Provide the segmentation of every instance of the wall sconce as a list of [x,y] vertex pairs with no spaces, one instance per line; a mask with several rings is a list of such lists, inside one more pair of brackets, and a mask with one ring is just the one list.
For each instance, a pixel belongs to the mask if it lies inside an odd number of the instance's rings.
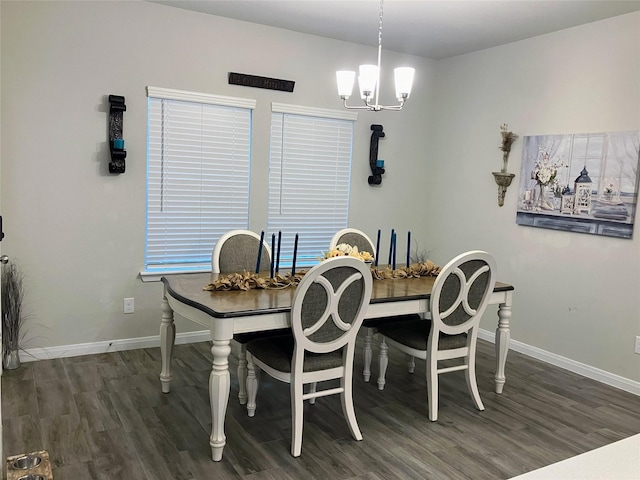
[[125,166],[126,150],[124,149],[123,128],[123,112],[126,111],[125,99],[123,96],[109,95],[110,108],[109,115],[109,141],[110,155],[109,172],[113,174],[125,173]]
[[502,144],[500,148],[503,152],[503,165],[500,172],[492,172],[496,183],[498,186],[498,205],[503,206],[504,202],[504,198],[508,187],[511,183],[516,174],[507,173],[507,168],[508,158],[513,142],[519,137],[512,132],[508,131],[508,125],[503,123],[500,127],[502,139]]
[[370,144],[370,155],[369,162],[372,175],[368,177],[368,181],[369,185],[380,185],[382,180],[382,176],[385,172],[384,165],[384,160],[378,160],[378,144],[379,138],[385,137],[382,125],[372,124],[371,127],[372,132]]

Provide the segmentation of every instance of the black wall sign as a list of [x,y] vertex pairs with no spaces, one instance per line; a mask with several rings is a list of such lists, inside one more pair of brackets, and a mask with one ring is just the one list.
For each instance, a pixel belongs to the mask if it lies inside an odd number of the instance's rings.
[[228,83],[231,84],[257,88],[261,88],[289,92],[293,92],[295,81],[277,79],[231,72],[229,72],[229,76]]

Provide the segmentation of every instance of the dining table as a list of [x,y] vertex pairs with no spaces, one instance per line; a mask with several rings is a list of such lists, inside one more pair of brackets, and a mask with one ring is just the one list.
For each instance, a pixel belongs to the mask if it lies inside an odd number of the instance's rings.
[[[169,393],[172,378],[171,367],[171,357],[176,335],[174,319],[175,314],[209,329],[212,342],[212,367],[209,378],[209,389],[212,424],[210,443],[213,461],[221,461],[226,440],[224,425],[230,390],[229,356],[231,352],[231,341],[234,334],[256,332],[290,327],[290,314],[296,286],[281,288],[257,288],[245,290],[209,291],[203,288],[225,274],[197,273],[163,275],[164,290],[161,308],[162,314],[160,329],[161,367],[160,379],[162,392]],[[436,276],[417,277],[374,280],[371,299],[364,318],[374,318],[416,314],[426,315],[429,310],[430,296]],[[506,381],[505,367],[510,338],[510,320],[514,287],[508,283],[497,282],[488,304],[497,305],[498,324],[495,333],[496,366],[495,377],[495,392],[501,394]]]

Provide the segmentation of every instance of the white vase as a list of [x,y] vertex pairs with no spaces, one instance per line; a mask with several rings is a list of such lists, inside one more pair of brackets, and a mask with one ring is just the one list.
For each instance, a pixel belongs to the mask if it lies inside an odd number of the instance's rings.
[[545,210],[554,210],[554,204],[550,201],[549,196],[550,191],[547,185],[542,184],[538,183],[539,190],[537,193],[536,202],[535,200],[534,210],[538,211]]
[[18,350],[11,350],[3,352],[3,362],[3,368],[6,370],[11,370],[16,369],[20,367],[20,359]]

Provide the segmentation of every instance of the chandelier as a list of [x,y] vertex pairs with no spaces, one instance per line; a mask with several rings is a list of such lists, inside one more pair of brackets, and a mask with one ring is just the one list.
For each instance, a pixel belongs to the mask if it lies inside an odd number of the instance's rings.
[[[381,0],[379,14],[378,49],[377,65],[360,65],[358,80],[361,99],[365,102],[363,106],[351,106],[346,103],[352,93],[355,76],[355,71],[336,71],[338,94],[343,101],[343,106],[348,109],[363,109],[372,111],[391,110],[401,110],[410,95],[414,77],[415,69],[411,67],[399,67],[394,69],[396,96],[399,104],[388,106],[379,105],[380,64],[381,66],[383,11],[383,0]],[[371,103],[375,97],[375,103]]]

